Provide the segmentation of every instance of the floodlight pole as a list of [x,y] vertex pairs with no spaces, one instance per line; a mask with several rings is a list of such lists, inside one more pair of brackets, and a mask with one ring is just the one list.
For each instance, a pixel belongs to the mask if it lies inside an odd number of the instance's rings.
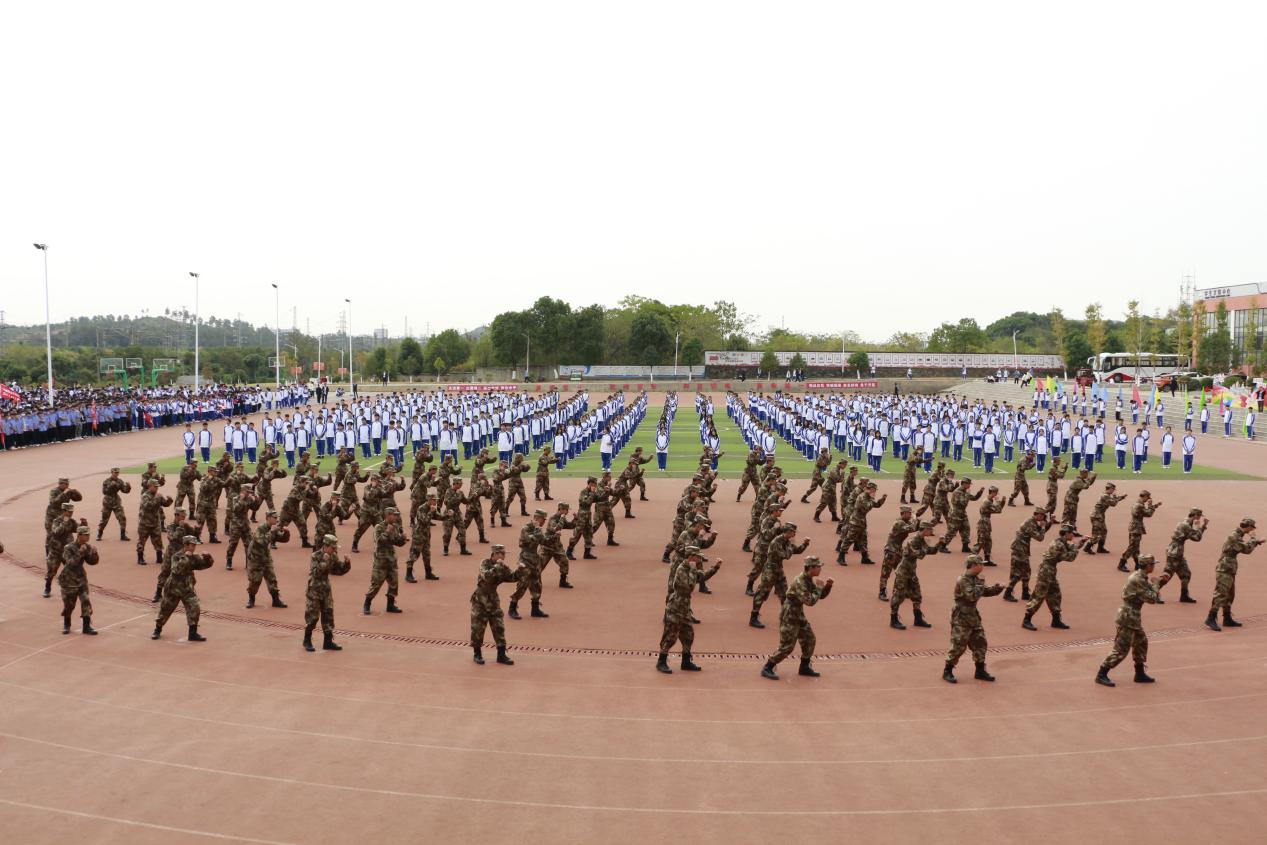
[[199,346],[199,300],[200,274],[191,271],[189,275],[195,279],[195,312],[194,316],[195,330],[195,351],[194,374],[194,393],[197,394],[199,390],[200,369]]
[[345,298],[345,302],[348,306],[347,323],[346,322],[347,332],[348,348],[347,352],[348,358],[347,369],[348,383],[350,388],[353,382],[353,358],[352,335],[351,319],[352,309],[350,298]]
[[675,345],[674,368],[674,379],[679,378],[678,371],[679,344],[681,333],[679,332],[675,334]]
[[524,336],[527,342],[526,347],[525,370],[524,379],[526,382],[529,378],[531,339],[530,334],[525,332]]
[[274,400],[277,401],[277,395],[280,391],[280,330],[279,317],[280,313],[279,308],[279,284],[272,283],[275,293],[275,395]]
[[1012,337],[1014,349],[1014,369],[1019,370],[1019,359],[1017,347],[1017,335],[1020,330],[1013,330]]
[[46,314],[46,338],[48,402],[51,407],[54,401],[54,388],[51,346],[51,321],[49,301],[49,288],[47,254],[47,244],[35,243],[34,247],[42,251],[43,255],[45,284]]

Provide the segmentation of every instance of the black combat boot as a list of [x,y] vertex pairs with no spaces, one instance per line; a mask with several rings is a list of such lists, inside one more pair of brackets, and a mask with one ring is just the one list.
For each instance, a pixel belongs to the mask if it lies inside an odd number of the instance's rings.
[[1108,668],[1102,665],[1101,665],[1095,678],[1095,682],[1098,684],[1110,687],[1114,687],[1117,685],[1108,677]]
[[1098,545],[1096,550],[1098,554],[1110,554],[1111,552],[1107,550],[1103,542],[1100,542]]
[[755,594],[753,589],[754,583],[754,579],[748,579],[746,584],[745,593],[746,596],[752,596]]
[[865,552],[864,551],[861,561],[862,564],[867,565],[874,565],[875,561],[868,556],[870,555]]
[[617,547],[621,544],[609,537],[606,542],[606,545],[609,546]]
[[772,680],[779,680],[772,662],[767,661],[764,665],[761,671],[761,677]]
[[188,640],[191,642],[200,642],[207,641],[205,637],[199,634],[198,629],[198,625],[190,625],[188,629]]
[[160,624],[156,623],[153,631],[151,635],[151,640],[158,640],[161,636],[162,631],[162,627]]
[[888,601],[889,598],[886,587],[881,586],[878,593],[878,599],[882,601]]
[[311,544],[307,538],[301,538],[301,548],[308,549],[312,548]]
[[413,568],[413,564],[407,565],[407,570],[405,579],[407,583],[417,583],[417,580],[414,575]]
[[162,592],[161,588],[156,588],[155,594],[151,600],[151,603],[156,603],[161,601],[162,596]]
[[905,630],[906,626],[899,619],[898,613],[895,611],[890,614],[890,627],[899,630]]
[[439,576],[435,575],[428,563],[424,567],[425,572],[424,576],[424,580],[435,581],[440,580]]
[[987,672],[985,662],[977,662],[975,665],[975,670],[974,679],[991,682],[995,681],[995,677]]
[[482,655],[482,648],[479,646],[473,646],[473,659],[476,664],[480,665],[484,665],[485,661]]
[[148,564],[146,560],[143,552],[137,552],[137,565],[144,566]]
[[65,635],[70,633],[70,618],[71,618],[69,614],[63,614],[63,629],[62,633]]
[[811,659],[802,657],[800,661],[798,675],[810,677],[820,677],[821,673],[813,669],[811,665]]
[[1009,586],[1002,595],[1003,599],[1006,601],[1014,603],[1018,601],[1017,600],[1013,592],[1013,586]]
[[274,608],[285,608],[289,606],[282,601],[279,592],[273,591],[271,594],[272,601],[271,606]]
[[367,597],[364,601],[363,608],[363,615],[371,615],[371,599]]
[[746,539],[740,549],[745,552],[752,552],[750,545],[750,539]]
[[335,643],[333,639],[333,632],[325,632],[323,635],[323,650],[328,650],[337,651],[342,650],[342,646]]
[[1208,628],[1217,632],[1222,630],[1217,621],[1217,611],[1212,608],[1209,612],[1204,624]]
[[537,618],[549,618],[549,615],[541,609],[539,600],[532,600],[530,616]]
[[657,671],[667,674],[672,674],[672,669],[667,665],[668,655],[666,652],[660,652],[656,666]]
[[[51,595],[51,578],[46,578],[44,584],[44,590],[42,594],[43,598],[49,598]],[[156,596],[158,595],[156,591]]]
[[1052,628],[1062,630],[1068,630],[1070,626],[1064,623],[1059,613],[1053,615],[1051,626]]
[[927,622],[922,613],[922,610],[914,610],[914,623],[915,627],[926,628],[932,628],[931,624]]
[[1123,572],[1127,572],[1129,571],[1126,565],[1126,558],[1120,559],[1117,567],[1118,571]]
[[514,661],[506,655],[506,646],[497,646],[497,654],[496,663],[503,665],[514,665]]
[[1230,609],[1230,607],[1223,607],[1223,613],[1222,624],[1224,628],[1233,627],[1231,628],[1242,627],[1242,623],[1233,619]]
[[125,531],[121,530],[120,535],[120,541],[127,542],[132,539],[127,535]]
[[309,625],[305,627],[303,643],[303,648],[308,652],[315,652],[315,648],[312,641],[312,636],[315,626],[316,625]]
[[1029,601],[1031,598],[1031,591],[1028,583],[1022,583],[1022,592],[1021,599],[1024,601]]
[[667,550],[662,556],[662,563],[669,564],[670,562],[669,552]]
[[945,662],[942,678],[945,681],[953,684],[958,682],[953,673],[953,665],[949,662]]
[[1188,585],[1186,584],[1181,584],[1181,593],[1179,601],[1182,603],[1196,603],[1195,599],[1190,596]]
[[210,537],[208,542],[211,544],[220,544],[220,540],[219,540],[217,535],[213,534]]
[[694,663],[689,652],[683,652],[680,665],[680,668],[685,671],[701,671],[701,667]]
[[573,585],[568,582],[566,576],[561,576],[559,580],[559,587],[565,589],[572,589]]
[[1034,631],[1038,630],[1032,621],[1032,614],[1027,612],[1024,617],[1022,624],[1022,627],[1027,630]]
[[575,544],[570,544],[566,550],[566,556],[568,560],[576,560],[574,553]]
[[759,617],[759,612],[753,611],[750,615],[749,626],[756,628],[764,628],[765,626],[761,621]]
[[510,603],[508,610],[508,614],[509,618],[517,620],[522,618],[518,611],[518,606],[517,602],[512,600]]
[[1154,683],[1155,679],[1147,674],[1144,669],[1144,664],[1137,662],[1135,665],[1135,674],[1133,679],[1135,683]]
[[702,594],[710,594],[713,592],[706,583],[700,582],[698,586],[698,591]]
[[459,553],[459,556],[471,556],[472,554],[465,546],[461,546]]
[[255,607],[255,594],[253,594],[248,592],[248,600],[245,606],[248,610]]
[[588,560],[598,560],[597,556],[592,553],[592,547],[586,547],[583,555],[583,559]]
[[402,613],[403,611],[397,606],[394,597],[388,597],[386,611],[388,613]]
[[82,633],[86,635],[96,635],[99,633],[91,626],[91,617],[85,616],[82,619]]

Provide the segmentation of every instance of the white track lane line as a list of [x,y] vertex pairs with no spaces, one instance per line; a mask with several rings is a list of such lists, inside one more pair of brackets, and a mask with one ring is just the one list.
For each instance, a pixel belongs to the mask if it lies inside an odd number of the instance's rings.
[[177,827],[85,812],[0,798],[0,804],[80,818],[154,830],[228,841],[251,843],[255,845],[294,845],[291,843],[225,834],[208,831]]

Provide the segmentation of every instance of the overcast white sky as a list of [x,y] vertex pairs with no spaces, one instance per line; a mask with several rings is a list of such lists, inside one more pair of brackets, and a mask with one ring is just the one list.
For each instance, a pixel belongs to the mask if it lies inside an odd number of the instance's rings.
[[767,324],[820,332],[855,330],[870,340],[970,314],[983,323],[1017,309],[1077,311],[1098,298],[1115,317],[1133,297],[1150,309],[1172,305],[1185,272],[1205,286],[1267,279],[1267,6],[1261,3],[859,3],[679,2],[630,3],[6,3],[0,11],[0,304],[8,323],[43,322],[42,266],[32,241],[49,242],[53,318],[194,305],[189,270],[203,273],[202,312],[273,321],[272,281],[282,283],[282,309],[298,306],[300,327],[331,331],[345,296],[353,297],[355,328],[470,328],[546,293],[582,306],[635,293],[671,302],[731,299]]

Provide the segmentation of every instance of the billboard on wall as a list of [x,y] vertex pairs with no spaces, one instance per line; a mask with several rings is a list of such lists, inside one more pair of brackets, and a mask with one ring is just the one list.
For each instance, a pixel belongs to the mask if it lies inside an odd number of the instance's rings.
[[[970,369],[988,369],[1011,368],[1058,369],[1062,367],[1061,359],[1055,355],[1024,354],[1016,356],[1009,354],[979,353],[875,352],[867,352],[870,363],[877,368],[915,368],[958,369],[966,366]],[[764,353],[760,351],[706,351],[705,356],[706,365],[757,368]],[[809,368],[848,368],[847,359],[853,352],[800,352]],[[781,367],[788,367],[796,352],[775,352]]]

